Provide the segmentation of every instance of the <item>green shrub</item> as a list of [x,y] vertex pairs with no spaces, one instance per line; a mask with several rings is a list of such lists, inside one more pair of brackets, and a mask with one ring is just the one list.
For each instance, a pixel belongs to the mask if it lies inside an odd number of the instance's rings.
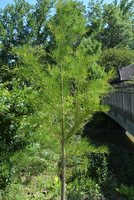
[[109,72],[112,68],[116,70],[122,67],[124,67],[134,63],[134,54],[133,50],[127,49],[113,48],[109,48],[111,49],[107,49],[103,51],[100,55],[98,59],[98,64],[99,64],[103,67],[105,67],[105,71]]
[[120,194],[124,196],[124,197],[120,199],[125,200],[127,198],[129,200],[130,200],[134,199],[134,189],[132,184],[130,187],[128,187],[124,185],[122,183],[120,188],[116,188],[116,189]]

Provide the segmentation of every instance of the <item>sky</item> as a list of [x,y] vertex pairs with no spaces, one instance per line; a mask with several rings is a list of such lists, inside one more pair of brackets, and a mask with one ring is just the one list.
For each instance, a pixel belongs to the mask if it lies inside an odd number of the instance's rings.
[[[0,0],[0,8],[3,9],[5,8],[7,4],[14,4],[14,0]],[[36,0],[26,0],[26,2],[28,2],[30,4],[35,4],[36,2]],[[83,4],[87,6],[89,1],[90,0],[83,0],[83,3]],[[104,3],[111,3],[114,1],[112,0],[104,0]],[[82,0],[78,0],[81,1],[82,1]]]

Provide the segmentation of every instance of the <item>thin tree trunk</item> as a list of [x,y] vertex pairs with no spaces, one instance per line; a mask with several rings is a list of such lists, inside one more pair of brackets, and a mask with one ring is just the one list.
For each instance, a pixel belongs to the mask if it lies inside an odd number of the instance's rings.
[[63,77],[62,72],[62,52],[63,42],[62,40],[61,47],[61,67],[60,65],[61,69],[61,95],[62,111],[62,181],[61,196],[61,200],[65,200],[65,193],[66,187],[65,189],[66,177],[66,171],[65,173],[66,167],[66,162],[65,147],[65,136],[64,121],[64,105],[63,90],[63,79],[62,75]]
[[[62,144],[62,189],[61,200],[65,200],[65,190],[66,176],[66,171],[65,173],[66,167],[66,162],[65,147],[65,140],[63,139]],[[64,131],[63,133],[63,138],[64,138]]]

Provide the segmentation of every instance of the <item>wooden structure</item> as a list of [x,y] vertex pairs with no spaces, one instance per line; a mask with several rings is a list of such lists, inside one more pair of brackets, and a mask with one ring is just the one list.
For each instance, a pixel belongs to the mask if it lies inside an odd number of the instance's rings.
[[129,84],[125,85],[124,84],[120,85],[114,86],[115,90],[115,92],[111,94],[107,97],[105,99],[105,103],[109,105],[111,109],[108,113],[108,115],[118,123],[126,130],[131,134],[134,136],[134,84]]

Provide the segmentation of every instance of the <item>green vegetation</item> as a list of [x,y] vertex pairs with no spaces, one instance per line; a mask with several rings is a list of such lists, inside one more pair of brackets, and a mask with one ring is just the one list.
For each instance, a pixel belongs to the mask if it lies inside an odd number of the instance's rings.
[[125,195],[125,198],[119,198],[122,199],[126,199],[126,198],[130,200],[133,199],[134,199],[134,194],[133,185],[130,186],[132,187],[123,186],[125,185],[121,184],[121,189],[117,188],[116,189],[122,196],[122,194]]
[[[88,153],[86,161],[83,166],[83,161],[78,156],[71,158],[71,162],[68,165],[70,172],[67,181],[67,192],[66,190],[67,199],[95,199],[104,197],[110,200],[127,199],[127,197],[117,192],[116,188],[120,188],[121,184],[122,184],[130,188],[134,181],[134,173],[133,169],[134,161],[134,156],[133,149],[127,148],[122,147],[119,140],[117,141],[118,143],[108,141],[104,143],[98,141],[92,137],[92,140],[89,139],[90,143],[94,144],[97,147],[101,147],[101,145],[107,145],[109,149],[109,154],[97,154],[92,152]],[[14,172],[12,169],[12,182],[5,190],[1,190],[1,199],[29,199],[60,199],[60,195],[61,185],[59,174],[56,173],[57,169],[56,162],[52,162],[57,159],[55,152],[43,150],[37,143],[23,151],[19,153],[14,157],[16,161],[14,168]],[[101,125],[93,128],[94,130],[94,135],[99,130],[106,124],[104,120],[103,124],[101,119]],[[116,133],[113,129],[111,134],[109,134],[110,126],[107,130],[107,137],[114,138]],[[119,134],[123,134],[121,128],[112,122]],[[74,168],[72,161],[76,163]],[[92,132],[90,131],[88,133],[89,137]],[[107,122],[112,120],[107,118]],[[48,174],[48,170],[50,172],[51,169],[51,174]],[[101,117],[99,116],[98,124]],[[124,139],[126,143],[126,138],[124,138]],[[90,124],[89,126],[91,130]]]
[[133,50],[133,30],[134,32],[133,25],[133,12],[134,0],[133,0],[129,2],[129,0],[122,0],[118,1],[116,0],[112,2],[114,3],[108,4],[103,4],[103,1],[95,1],[91,0],[90,2],[89,0],[89,8],[88,12],[89,24],[87,27],[88,31],[88,35],[91,35],[92,39],[94,39],[102,43],[102,50],[112,48],[121,48],[125,49],[128,48],[132,48]]
[[[110,154],[106,155],[108,165],[107,166],[108,170],[107,181],[103,184],[101,185],[103,189],[101,191],[103,190],[106,197],[111,200],[112,198],[113,200],[120,199],[127,199],[127,197],[122,195],[116,191],[116,188],[120,188],[121,184],[122,184],[129,188],[132,187],[134,180],[134,172],[133,168],[134,160],[134,155],[133,151],[134,147],[134,143],[128,136],[123,128],[113,120],[106,115],[102,113],[98,113],[93,116],[93,117],[91,121],[87,124],[86,125],[84,131],[84,136],[88,137],[92,143],[96,145],[97,146],[103,145],[107,145],[109,149],[109,153]],[[133,194],[132,192],[131,195]]]
[[134,51],[129,49],[123,49],[117,48],[119,49],[113,48],[109,48],[111,49],[107,49],[103,51],[100,55],[98,59],[98,64],[100,64],[100,66],[105,67],[105,71],[108,71],[112,69],[118,70],[119,69],[122,67],[124,67],[134,63]]
[[[99,75],[97,65],[94,71],[95,63],[91,61],[95,58],[87,54],[87,49],[84,47],[82,42],[77,47],[77,42],[85,33],[85,19],[76,6],[76,2],[67,1],[63,3],[59,1],[56,5],[56,10],[57,12],[54,21],[47,23],[50,29],[55,42],[55,48],[51,54],[52,59],[55,60],[55,66],[47,64],[46,70],[38,61],[38,57],[36,58],[33,54],[32,49],[25,46],[20,49],[16,48],[14,51],[21,59],[22,64],[18,64],[16,70],[26,78],[28,82],[34,83],[39,89],[35,101],[40,102],[37,112],[40,116],[38,119],[41,129],[39,128],[37,134],[38,140],[43,140],[42,145],[46,146],[46,142],[49,148],[57,153],[59,158],[58,165],[61,164],[61,172],[59,172],[61,177],[62,183],[61,199],[65,200],[66,181],[68,168],[67,169],[68,161],[71,166],[70,157],[73,163],[73,158],[74,154],[78,155],[84,158],[83,153],[91,151],[105,152],[88,145],[85,140],[74,141],[75,134],[79,132],[83,125],[92,115],[97,110],[107,111],[107,107],[100,104],[100,100],[110,91],[108,81],[112,76],[112,72],[107,74],[102,70],[99,69],[100,74]],[[32,94],[30,96],[33,100]]]
[[[118,5],[116,0],[113,4],[103,5],[103,2],[89,2],[89,11],[86,10],[82,3],[70,0],[66,1],[59,0],[58,2],[46,0],[37,0],[36,5],[31,5],[24,0],[16,0],[14,5],[7,5],[5,9],[0,9],[0,200],[25,200],[35,199],[72,200],[97,199],[106,198],[110,200],[121,198],[119,192],[126,195],[123,191],[123,187],[132,192],[133,178],[133,154],[129,155],[130,151],[118,146],[113,146],[108,143],[99,143],[89,139],[96,135],[96,129],[102,127],[105,120],[101,115],[94,120],[93,115],[97,112],[107,112],[109,108],[103,104],[103,100],[108,93],[112,92],[109,82],[115,75],[114,69],[122,65],[127,65],[133,63],[133,11],[132,13],[133,2],[123,1]],[[51,15],[51,10],[55,5],[55,14]],[[90,127],[86,129],[87,120],[90,123]],[[116,128],[111,122],[106,125]],[[120,167],[124,161],[123,169]],[[121,189],[116,190],[122,184]],[[121,55],[126,54],[125,58]],[[117,153],[116,157],[113,152]]]

